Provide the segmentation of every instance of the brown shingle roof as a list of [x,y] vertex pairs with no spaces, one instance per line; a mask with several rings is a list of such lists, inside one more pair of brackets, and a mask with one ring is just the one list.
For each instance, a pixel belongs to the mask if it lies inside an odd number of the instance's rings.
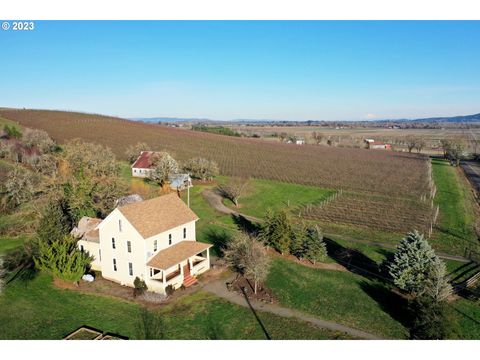
[[176,227],[198,219],[197,215],[180,199],[176,193],[173,193],[155,198],[118,207],[119,211],[125,216],[132,225],[145,239]]
[[158,252],[155,256],[148,261],[147,266],[153,267],[158,269],[165,270],[195,255],[204,251],[213,245],[195,241],[182,241],[178,243]]

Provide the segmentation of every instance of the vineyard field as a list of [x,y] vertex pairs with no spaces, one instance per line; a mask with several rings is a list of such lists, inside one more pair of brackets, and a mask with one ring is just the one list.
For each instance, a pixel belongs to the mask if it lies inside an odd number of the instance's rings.
[[202,156],[217,161],[222,174],[260,178],[310,185],[326,188],[362,191],[370,191],[387,195],[396,195],[417,197],[423,195],[427,190],[427,158],[418,155],[381,151],[373,151],[361,149],[351,149],[309,145],[301,146],[290,144],[275,143],[254,139],[238,138],[143,123],[105,116],[61,111],[0,109],[0,116],[17,122],[24,126],[44,129],[57,141],[61,143],[76,138],[109,146],[119,158],[124,159],[127,146],[139,142],[146,142],[152,150],[168,150],[179,162],[195,156]]
[[249,177],[318,187],[320,191],[342,191],[342,195],[325,206],[312,205],[307,216],[313,220],[364,227],[397,233],[417,229],[424,231],[428,226],[431,216],[431,208],[421,200],[429,193],[429,161],[427,156],[387,151],[377,151],[310,145],[299,146],[248,138],[239,138],[169,127],[161,125],[136,122],[108,116],[58,111],[0,109],[0,116],[17,122],[23,126],[46,130],[59,143],[78,138],[110,147],[119,159],[124,159],[127,146],[141,142],[146,142],[151,150],[168,150],[180,163],[196,155],[215,160],[219,164],[221,175]]

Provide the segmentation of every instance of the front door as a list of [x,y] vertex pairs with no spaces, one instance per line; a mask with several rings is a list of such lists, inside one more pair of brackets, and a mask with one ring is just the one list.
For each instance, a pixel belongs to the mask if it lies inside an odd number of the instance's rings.
[[189,277],[190,275],[190,271],[189,264],[187,261],[187,263],[184,267],[183,271],[184,273],[184,277]]

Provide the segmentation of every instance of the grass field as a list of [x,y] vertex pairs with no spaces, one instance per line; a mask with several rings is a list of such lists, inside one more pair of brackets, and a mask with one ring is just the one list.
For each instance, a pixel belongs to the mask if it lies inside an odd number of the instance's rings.
[[438,204],[440,208],[440,216],[434,236],[431,240],[432,245],[437,249],[451,254],[464,255],[466,248],[479,248],[479,244],[474,229],[474,200],[469,189],[469,185],[460,178],[459,169],[449,165],[448,161],[441,159],[432,159],[433,174],[435,183],[437,187],[437,194],[435,198],[435,204]]
[[[18,282],[11,283],[7,288],[4,296],[0,297],[0,339],[60,339],[80,326],[89,326],[135,339],[140,336],[138,329],[142,326],[141,308],[137,304],[112,298],[82,294],[68,290],[61,290],[54,287],[49,276],[41,275],[28,283]],[[173,304],[157,310],[163,322],[164,337],[168,339],[265,339],[265,335],[251,311],[201,292],[180,299]],[[305,323],[264,313],[258,314],[270,337],[274,339],[325,339],[341,337],[342,335],[319,329]]]
[[[338,271],[313,269],[281,259],[274,259],[267,283],[282,304],[317,316],[323,319],[329,320],[366,331],[387,338],[405,338],[408,330],[394,317],[401,314],[401,307],[405,305],[396,297],[390,294],[382,285],[351,273]],[[382,307],[389,305],[388,311]]]
[[[335,193],[335,191],[322,188],[262,179],[252,179],[249,183],[248,188],[245,195],[239,201],[240,205],[237,209],[230,200],[225,200],[226,205],[242,213],[259,218],[263,218],[267,209],[279,210],[285,208],[294,209],[309,204],[315,204],[325,199],[329,196]],[[228,180],[224,177],[218,181],[225,182]]]

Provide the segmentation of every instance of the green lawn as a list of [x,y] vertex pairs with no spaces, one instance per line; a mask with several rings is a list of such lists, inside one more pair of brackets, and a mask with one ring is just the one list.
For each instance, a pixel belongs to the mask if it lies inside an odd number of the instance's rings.
[[322,270],[309,268],[283,259],[274,259],[267,283],[282,304],[317,316],[323,319],[333,321],[387,338],[406,338],[408,334],[406,329],[400,322],[398,318],[402,316],[401,309],[405,304],[399,297],[387,291],[383,285],[351,273],[331,270]]
[[467,340],[467,339],[478,340],[480,339],[480,304],[477,299],[477,303],[464,299],[462,299],[455,302],[452,306],[455,310],[457,314],[459,332],[459,338]]
[[433,174],[435,183],[437,188],[437,193],[434,202],[440,206],[440,214],[435,235],[431,240],[432,245],[438,250],[456,255],[464,255],[466,247],[472,247],[479,248],[474,229],[474,214],[472,206],[473,198],[466,183],[461,180],[456,168],[449,165],[448,161],[441,159],[432,159]]
[[[60,339],[75,329],[84,325],[119,334],[134,339],[139,337],[138,330],[142,323],[141,307],[137,304],[112,298],[83,294],[69,290],[61,290],[53,287],[50,277],[42,274],[30,282],[16,282],[9,284],[4,295],[0,299],[0,335],[0,339]],[[165,338],[178,339],[200,339],[213,338],[236,339],[265,339],[265,334],[250,310],[227,302],[205,293],[200,292],[179,299],[171,305],[161,308],[158,312],[162,318]],[[340,334],[318,329],[306,323],[265,313],[257,313],[270,337],[274,339],[324,339],[343,338]]]
[[19,235],[21,236],[14,237],[4,236],[0,236],[0,254],[5,253],[9,251],[17,248],[21,246],[29,237],[25,235]]
[[[241,197],[239,202],[240,206],[235,209],[242,213],[259,218],[263,218],[267,209],[269,208],[277,210],[287,207],[293,208],[304,205],[318,203],[334,193],[336,191],[317,187],[260,179],[251,179],[249,183],[248,188],[245,195]],[[225,204],[234,208],[233,204],[226,200]],[[226,182],[226,179],[221,177],[220,181]]]

